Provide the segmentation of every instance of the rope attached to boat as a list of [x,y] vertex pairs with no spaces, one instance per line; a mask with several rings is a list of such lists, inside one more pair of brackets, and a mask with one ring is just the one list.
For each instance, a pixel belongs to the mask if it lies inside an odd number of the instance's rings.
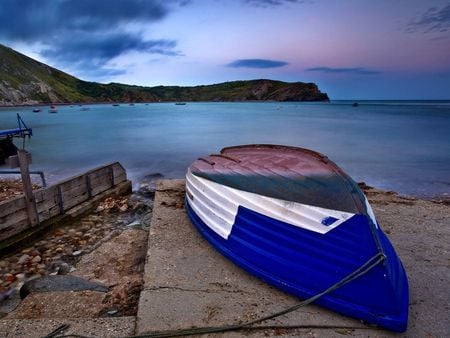
[[[271,319],[275,318],[294,311],[313,302],[323,296],[337,289],[362,276],[384,261],[386,257],[383,253],[379,252],[368,260],[357,269],[327,289],[293,306],[279,312],[244,323],[241,324],[227,325],[215,327],[206,327],[183,329],[162,331],[139,335],[125,337],[128,338],[152,338],[175,337],[194,335],[233,331],[243,329],[272,329],[279,328],[279,326],[263,326],[253,327],[252,325]],[[75,334],[61,335],[57,335],[69,327],[69,325],[62,325],[43,338],[57,337],[60,338],[90,338],[85,336]],[[315,326],[294,325],[285,328],[324,328],[321,326]],[[349,327],[341,327],[345,329]],[[333,326],[332,328],[337,328]]]
[[250,329],[252,325],[292,312],[315,301],[319,298],[337,289],[362,276],[384,261],[386,257],[381,251],[369,259],[357,269],[327,289],[293,306],[279,312],[244,323],[241,324],[227,325],[215,327],[205,327],[185,329],[171,330],[155,332],[146,334],[129,337],[130,338],[151,338],[174,337],[193,335],[224,332],[242,329]]

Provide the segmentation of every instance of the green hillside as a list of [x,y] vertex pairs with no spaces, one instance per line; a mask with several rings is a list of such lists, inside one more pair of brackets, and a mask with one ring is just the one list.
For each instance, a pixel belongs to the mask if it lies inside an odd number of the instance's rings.
[[100,102],[139,102],[178,101],[235,101],[258,100],[287,101],[328,101],[328,96],[321,92],[315,84],[298,82],[291,83],[269,80],[234,81],[218,84],[189,87],[167,86],[146,87],[127,85],[116,83],[105,84],[83,81],[61,71],[32,59],[10,48],[0,45],[0,105],[13,105],[47,103]]

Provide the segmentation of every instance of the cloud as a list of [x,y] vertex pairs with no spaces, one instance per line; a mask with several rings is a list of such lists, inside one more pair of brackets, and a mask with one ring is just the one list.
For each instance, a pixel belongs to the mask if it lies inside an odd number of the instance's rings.
[[72,39],[63,39],[57,44],[48,44],[41,52],[42,55],[57,61],[63,64],[68,64],[80,62],[84,62],[87,60],[94,65],[100,66],[112,59],[128,52],[133,51],[172,56],[179,55],[179,52],[175,51],[176,41],[172,40],[143,40],[138,34],[122,33],[114,32],[106,34],[78,34],[76,38]]
[[282,67],[288,65],[288,63],[283,61],[272,60],[262,59],[239,59],[227,64],[228,67],[239,68],[273,68]]
[[[142,22],[149,23],[161,20],[169,13],[173,1],[163,1],[149,0],[144,1],[136,0],[106,0],[102,1],[80,0],[73,1],[61,0],[2,0],[0,8],[0,21],[2,25],[0,36],[6,38],[33,42],[37,39],[47,39],[52,36],[71,31],[96,31],[113,29],[130,22]],[[14,13],[20,13],[20,15],[11,15]]]
[[378,71],[369,69],[362,67],[344,68],[322,67],[315,67],[313,68],[309,68],[305,70],[308,71],[316,72],[331,73],[337,74],[341,73],[363,75],[370,75],[379,74],[382,72]]
[[408,24],[407,28],[407,32],[414,32],[433,33],[446,32],[450,30],[450,3],[440,9],[433,7],[429,8],[422,16],[413,20]]
[[[175,48],[177,44],[175,40],[157,39],[144,39],[138,28],[161,20],[175,9],[175,5],[184,6],[189,4],[189,0],[91,0],[1,0],[0,11],[0,19],[1,25],[0,38],[6,41],[18,41],[43,46],[39,53],[51,61],[56,62],[58,66],[72,63],[76,63],[81,67],[101,67],[114,58],[132,51],[171,56],[182,55]],[[106,68],[98,72],[114,74],[122,70],[112,71]],[[20,15],[11,15],[18,12]]]
[[252,6],[257,7],[261,7],[265,8],[272,7],[281,6],[286,4],[299,3],[303,3],[306,1],[300,0],[244,0],[244,2]]

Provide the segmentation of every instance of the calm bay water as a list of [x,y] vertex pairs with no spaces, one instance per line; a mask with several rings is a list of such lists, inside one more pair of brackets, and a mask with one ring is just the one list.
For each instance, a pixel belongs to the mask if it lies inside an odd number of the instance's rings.
[[[160,173],[169,178],[180,178],[184,176],[187,166],[198,157],[219,151],[222,147],[241,144],[262,143],[283,144],[309,148],[325,154],[355,179],[380,188],[394,190],[404,194],[425,197],[450,194],[450,102],[392,101],[364,101],[357,107],[352,107],[351,102],[338,101],[329,103],[191,103],[180,105],[168,103],[137,104],[133,106],[123,104],[117,107],[108,105],[58,106],[58,114],[48,114],[48,107],[42,107],[41,113],[33,113],[29,107],[0,108],[0,130],[17,127],[16,112],[20,114],[29,127],[33,129],[33,136],[25,145],[33,156],[32,170],[43,170],[50,182],[108,162],[119,161],[124,165],[130,178],[137,182],[147,174]],[[20,140],[15,140],[16,145],[22,144]]]

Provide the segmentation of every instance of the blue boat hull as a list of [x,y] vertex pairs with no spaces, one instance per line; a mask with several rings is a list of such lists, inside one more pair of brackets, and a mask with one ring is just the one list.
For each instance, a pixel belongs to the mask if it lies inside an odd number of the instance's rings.
[[[356,215],[334,229],[324,234],[311,231],[268,217],[245,207],[239,206],[235,220],[228,238],[219,235],[214,231],[199,217],[191,206],[190,195],[186,196],[186,207],[189,218],[206,240],[225,256],[250,273],[276,287],[301,298],[306,299],[322,292],[356,270],[380,250],[379,245],[386,258],[384,262],[376,266],[367,273],[334,291],[323,296],[314,302],[332,310],[400,333],[406,330],[408,315],[408,283],[404,269],[390,242],[380,228],[372,228],[367,224],[368,218],[363,215]],[[379,241],[373,241],[375,236]]]

